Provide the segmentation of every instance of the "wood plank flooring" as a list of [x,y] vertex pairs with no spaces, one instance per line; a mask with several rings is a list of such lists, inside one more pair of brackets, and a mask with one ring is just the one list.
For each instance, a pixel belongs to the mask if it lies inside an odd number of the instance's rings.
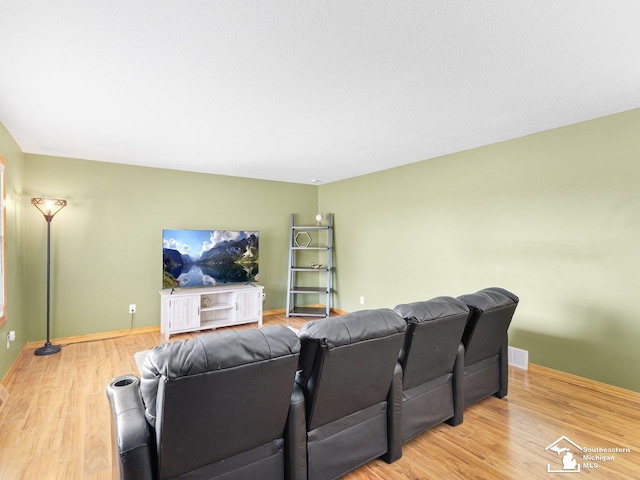
[[[581,471],[569,479],[640,479],[640,394],[635,393],[532,365],[529,372],[511,368],[509,394],[505,399],[488,398],[466,410],[463,424],[456,427],[441,424],[404,445],[403,457],[391,465],[375,460],[346,475],[345,479],[405,480],[410,479],[536,479],[565,478],[561,473],[547,473],[547,468],[562,470],[562,456],[546,448],[563,436],[580,446],[594,449],[623,448],[630,449],[630,453],[588,453],[599,457],[614,456],[612,461],[583,461],[583,453],[572,449]],[[105,393],[106,384],[116,375],[138,372],[132,355],[164,341],[158,332],[124,335],[118,338],[64,346],[60,354],[37,358],[29,348],[22,351],[5,386],[11,395],[0,415],[0,479],[104,479],[112,477],[109,408]],[[299,327],[308,320],[274,315],[265,318],[265,325],[284,324]],[[196,334],[173,336],[171,341],[188,338]]]

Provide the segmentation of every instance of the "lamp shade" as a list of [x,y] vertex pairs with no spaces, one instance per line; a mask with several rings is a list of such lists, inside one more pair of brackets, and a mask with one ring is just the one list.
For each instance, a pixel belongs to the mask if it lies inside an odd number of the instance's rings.
[[45,217],[49,222],[54,216],[54,215],[67,205],[66,200],[59,199],[41,198],[32,198],[31,202]]

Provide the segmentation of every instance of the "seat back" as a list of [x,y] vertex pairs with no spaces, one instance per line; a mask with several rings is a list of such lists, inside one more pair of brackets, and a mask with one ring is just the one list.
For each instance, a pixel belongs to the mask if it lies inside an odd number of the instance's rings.
[[458,299],[465,303],[471,310],[471,314],[464,332],[462,340],[465,348],[465,367],[499,354],[500,350],[504,344],[508,328],[519,301],[518,297],[512,293],[502,288],[492,287],[470,294],[459,296]]
[[457,353],[469,315],[469,308],[461,301],[451,297],[439,297],[426,301],[398,305],[393,309],[404,318],[407,324],[407,330],[399,358],[403,371],[403,389],[406,390],[443,376],[452,372],[456,358]]
[[236,455],[272,443],[277,450],[282,448],[282,441],[298,359],[300,343],[295,334],[283,326],[209,333],[189,340],[170,343],[156,347],[146,358],[142,370],[141,389],[145,403],[147,420],[155,427],[159,478],[171,478],[206,467]]
[[307,323],[298,333],[301,343],[300,361],[296,382],[302,386],[305,395],[307,430],[311,430],[372,406],[378,403],[386,401],[406,326],[401,316],[389,309],[359,311],[340,316]]

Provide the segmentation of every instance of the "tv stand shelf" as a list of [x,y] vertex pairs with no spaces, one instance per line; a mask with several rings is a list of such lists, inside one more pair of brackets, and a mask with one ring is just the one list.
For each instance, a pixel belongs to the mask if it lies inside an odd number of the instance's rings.
[[201,307],[200,311],[203,312],[221,310],[234,308],[234,305],[223,303],[224,304],[219,304],[214,306],[208,307]]
[[176,291],[172,290],[161,290],[161,332],[167,341],[172,334],[217,328],[255,322],[262,327],[262,302],[263,286],[251,284],[238,284],[204,288],[195,288]]

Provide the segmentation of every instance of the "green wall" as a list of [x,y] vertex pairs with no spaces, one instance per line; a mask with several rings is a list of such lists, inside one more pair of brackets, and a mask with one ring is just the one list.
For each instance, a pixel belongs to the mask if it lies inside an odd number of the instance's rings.
[[[22,204],[24,157],[22,152],[2,123],[0,123],[0,152],[4,157],[6,162],[5,171],[6,190],[5,195],[6,229],[5,233],[6,245],[6,251],[7,321],[0,329],[0,381],[2,380],[27,340],[27,320],[24,312],[23,283],[23,239],[21,226],[22,210]],[[12,330],[16,332],[16,341],[12,343],[10,349],[6,349],[6,339],[7,333]]]
[[[640,391],[639,349],[640,327],[635,304],[640,284],[640,109],[632,111],[318,187],[320,211],[335,212],[336,306],[348,311],[364,308],[383,307],[445,295],[455,296],[490,286],[501,286],[519,295],[520,303],[510,330],[510,344],[528,350],[532,362],[630,389]],[[365,304],[360,306],[359,297],[365,296]]]
[[161,254],[163,229],[231,229],[258,230],[260,234],[260,283],[265,286],[266,298],[265,309],[283,308],[286,297],[289,213],[295,212],[313,218],[317,210],[317,186],[305,185],[132,166],[118,164],[25,154],[25,172],[28,187],[25,192],[24,221],[26,261],[25,289],[30,293],[26,308],[29,320],[29,340],[41,339],[45,336],[46,300],[46,223],[42,215],[28,203],[31,196],[44,196],[67,199],[68,205],[52,220],[52,300],[51,305],[52,337],[63,337],[129,328],[128,304],[138,304],[133,327],[156,325],[160,324]]
[[29,201],[32,196],[65,197],[70,203],[52,222],[52,337],[61,337],[129,328],[128,303],[137,303],[134,327],[159,324],[159,309],[161,229],[166,228],[259,229],[261,245],[260,283],[266,286],[266,310],[285,307],[289,213],[294,212],[310,222],[318,211],[335,213],[335,306],[348,311],[386,306],[444,295],[457,295],[496,285],[512,290],[522,298],[510,331],[511,345],[529,350],[531,362],[640,391],[638,338],[640,330],[633,307],[640,279],[640,109],[583,123],[318,187],[27,154],[23,154],[0,123],[0,152],[7,158],[7,257],[9,321],[0,331],[1,340],[11,328],[19,337],[10,350],[0,347],[0,378],[4,376],[26,340],[42,340],[45,333],[45,287],[46,222]]

